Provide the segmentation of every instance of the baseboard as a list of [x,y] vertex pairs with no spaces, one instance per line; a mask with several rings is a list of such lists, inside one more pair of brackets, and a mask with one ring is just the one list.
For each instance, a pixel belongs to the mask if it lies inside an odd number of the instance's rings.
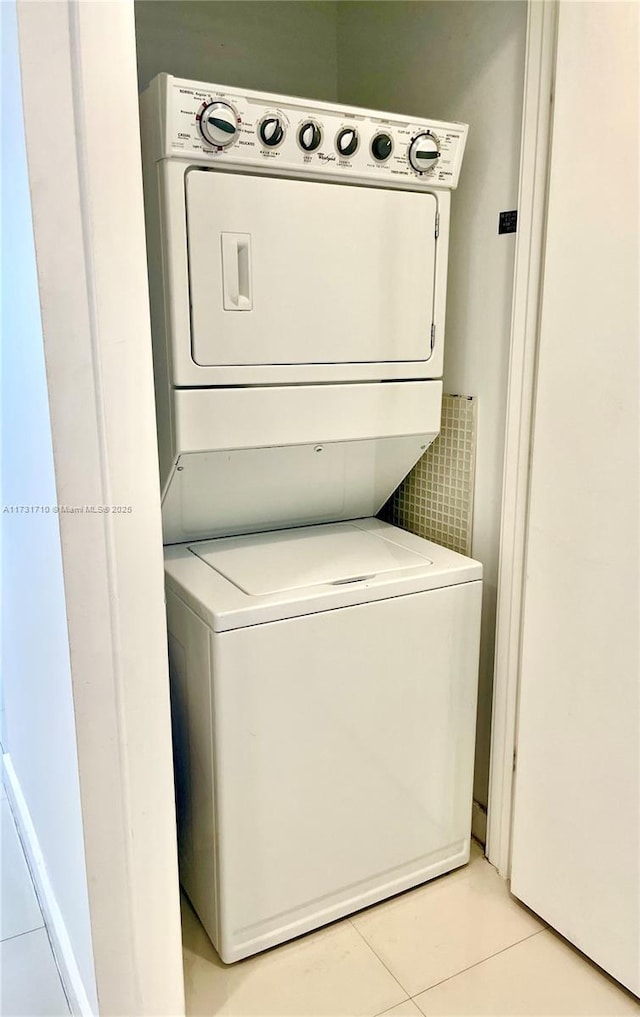
[[484,846],[486,846],[487,818],[487,809],[482,804],[473,799],[472,812],[472,836]]
[[22,789],[8,753],[2,756],[5,787],[27,862],[33,881],[54,955],[72,1014],[76,1017],[95,1017],[78,968],[68,932],[47,873],[44,858]]

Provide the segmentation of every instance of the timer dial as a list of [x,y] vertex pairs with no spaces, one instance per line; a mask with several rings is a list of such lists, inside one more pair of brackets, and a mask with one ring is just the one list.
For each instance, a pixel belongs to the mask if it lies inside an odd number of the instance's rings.
[[277,147],[284,138],[284,128],[281,118],[276,114],[271,114],[262,119],[259,126],[258,132],[261,143],[266,147],[271,148]]
[[379,162],[386,161],[391,154],[393,147],[393,143],[389,134],[385,133],[378,133],[373,139],[371,143],[371,152],[375,160]]
[[298,141],[302,149],[307,152],[315,151],[320,145],[322,138],[322,133],[320,128],[314,121],[307,121],[300,126],[298,133]]
[[430,132],[424,132],[419,134],[411,141],[408,154],[409,162],[413,169],[420,173],[425,173],[433,170],[441,154],[438,141]]
[[199,122],[200,133],[207,143],[220,148],[228,147],[236,140],[238,133],[238,117],[235,111],[229,104],[219,101],[215,101],[207,104],[202,111]]
[[339,131],[336,140],[336,146],[339,154],[344,157],[349,157],[356,152],[359,144],[359,138],[356,129],[349,127]]

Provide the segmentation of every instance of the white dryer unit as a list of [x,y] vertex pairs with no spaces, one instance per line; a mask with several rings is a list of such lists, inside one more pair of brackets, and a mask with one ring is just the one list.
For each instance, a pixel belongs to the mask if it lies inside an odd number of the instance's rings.
[[[165,543],[211,535],[364,516],[376,512],[439,431],[451,188],[458,183],[467,127],[181,80],[162,73],[141,98],[146,213]],[[382,466],[371,483],[371,464]]]
[[467,133],[466,125],[439,122],[177,79],[163,73],[153,80],[141,99],[154,339],[161,370],[170,387],[319,383],[442,376],[447,262],[451,189],[457,186]]
[[481,596],[481,565],[375,519],[199,542],[167,548],[166,567],[181,872],[183,885],[223,961],[231,962],[281,942],[445,872],[468,860]]

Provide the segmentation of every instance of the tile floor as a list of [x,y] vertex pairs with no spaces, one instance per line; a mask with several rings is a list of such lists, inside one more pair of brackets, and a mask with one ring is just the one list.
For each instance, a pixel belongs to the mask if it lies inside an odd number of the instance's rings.
[[[513,899],[502,881],[475,846],[469,866],[298,940],[232,966],[222,965],[186,898],[182,901],[187,1014],[244,1017],[411,1017],[615,1017],[626,1014],[640,1015],[640,1004]],[[2,849],[0,928],[1,1014],[5,1017],[60,1017],[69,1011],[8,803],[1,791]]]
[[220,962],[187,899],[183,897],[183,930],[187,1013],[191,1015],[231,1015],[235,1017],[396,1017],[517,1017],[611,1017],[640,1013],[640,1004],[512,898],[504,883],[474,845],[470,865],[338,923],[263,954],[228,967]]
[[0,1014],[4,1017],[59,1017],[70,1012],[45,928],[43,919],[4,790],[0,782],[0,853]]

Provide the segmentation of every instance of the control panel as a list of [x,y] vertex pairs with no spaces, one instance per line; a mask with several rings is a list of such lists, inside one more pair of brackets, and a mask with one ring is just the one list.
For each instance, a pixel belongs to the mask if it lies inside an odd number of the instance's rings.
[[230,168],[246,167],[273,173],[294,171],[302,176],[342,178],[413,189],[457,187],[468,127],[463,124],[421,120],[350,107],[300,100],[263,93],[231,90],[222,86],[201,84],[162,75],[165,103],[164,135],[158,157],[182,157],[226,165]]

